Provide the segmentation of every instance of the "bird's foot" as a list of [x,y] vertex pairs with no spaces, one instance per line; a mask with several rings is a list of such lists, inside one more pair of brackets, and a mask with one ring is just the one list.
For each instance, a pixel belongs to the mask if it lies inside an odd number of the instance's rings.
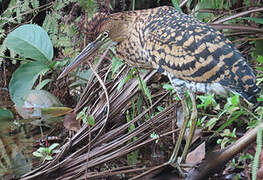
[[175,162],[175,159],[177,158],[173,158],[171,157],[168,162],[168,164],[172,166],[176,169],[177,169],[178,172],[180,177],[181,177],[185,178],[186,176],[186,175],[180,166],[181,165],[177,162]]

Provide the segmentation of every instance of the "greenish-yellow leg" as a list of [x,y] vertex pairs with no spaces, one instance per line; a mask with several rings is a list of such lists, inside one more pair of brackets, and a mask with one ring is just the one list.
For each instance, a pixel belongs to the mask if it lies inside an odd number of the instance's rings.
[[181,100],[183,111],[184,120],[182,128],[180,132],[174,149],[173,152],[172,157],[171,155],[169,162],[167,162],[172,164],[178,161],[177,160],[178,155],[182,140],[183,140],[184,136],[187,126],[189,119],[189,110],[187,106],[186,97],[184,96],[180,98],[182,99]]
[[[177,162],[177,159],[180,147],[189,121],[189,109],[188,109],[186,100],[185,96],[181,98],[182,105],[184,118],[183,126],[182,127],[177,140],[173,153],[168,163],[173,163]],[[191,124],[188,137],[185,145],[180,163],[182,163],[184,162],[190,145],[194,134],[197,122],[197,112],[195,96],[193,92],[189,91],[189,93],[192,103],[192,111],[190,121],[191,119]]]
[[191,120],[190,118],[191,124],[188,137],[186,143],[186,144],[183,151],[180,163],[184,163],[189,147],[191,144],[194,134],[196,128],[197,120],[197,110],[195,97],[194,92],[193,94],[190,90],[189,93],[192,103],[192,105]]

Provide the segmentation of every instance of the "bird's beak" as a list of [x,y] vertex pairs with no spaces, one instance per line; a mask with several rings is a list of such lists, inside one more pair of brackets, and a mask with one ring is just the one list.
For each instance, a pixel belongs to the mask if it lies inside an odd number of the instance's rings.
[[99,50],[102,45],[108,42],[110,42],[110,39],[108,38],[106,39],[100,36],[96,39],[96,40],[88,44],[82,51],[74,60],[74,61],[69,64],[59,76],[58,79],[59,79],[65,76],[74,69],[80,64],[86,60],[86,59]]

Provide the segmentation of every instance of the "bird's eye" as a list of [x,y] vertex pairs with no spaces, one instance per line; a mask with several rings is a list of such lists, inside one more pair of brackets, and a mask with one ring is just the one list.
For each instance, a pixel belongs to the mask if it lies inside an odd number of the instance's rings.
[[103,35],[105,38],[109,36],[107,35],[109,35],[107,31],[105,31],[104,30]]

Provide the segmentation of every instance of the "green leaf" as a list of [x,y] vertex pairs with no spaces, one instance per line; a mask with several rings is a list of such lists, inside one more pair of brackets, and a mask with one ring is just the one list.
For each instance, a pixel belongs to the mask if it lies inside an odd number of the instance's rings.
[[259,129],[258,127],[256,142],[257,143],[255,157],[254,155],[254,159],[252,167],[252,180],[256,180],[257,178],[257,174],[259,165],[261,158],[260,159],[262,152],[261,154],[262,150],[262,127],[260,127]]
[[253,54],[254,56],[258,58],[258,56],[261,56],[262,58],[263,54],[263,40],[259,39],[259,40],[254,41],[254,44],[255,48]]
[[164,110],[165,108],[161,106],[157,106],[158,111],[160,112]]
[[49,151],[47,147],[40,147],[40,149],[39,147],[37,151],[41,153],[48,153]]
[[204,13],[199,10],[206,9],[210,9],[208,8],[215,9],[215,7],[213,7],[213,2],[209,0],[206,1],[202,1],[195,5],[194,13],[195,11],[196,13],[195,12],[195,17],[196,17],[200,20],[206,22],[209,20],[214,18],[214,14],[212,13]]
[[151,138],[154,139],[155,139],[155,143],[158,143],[160,137],[159,136],[159,135],[154,132],[153,131],[150,135]]
[[135,166],[138,160],[138,153],[139,152],[135,151],[133,152],[132,152],[128,154],[127,153],[127,157],[128,165],[132,165]]
[[211,94],[207,95],[197,96],[202,102],[202,103],[197,105],[197,108],[205,107],[203,108],[205,109],[210,105],[216,106],[217,104],[214,98],[214,94]]
[[6,46],[10,49],[14,51],[21,56],[27,58],[29,58],[40,61],[47,61],[47,60],[51,61],[53,57],[53,47],[50,39],[46,31],[41,27],[37,25],[31,24],[26,24],[28,25],[23,25],[19,27],[10,33],[8,35],[4,42]]
[[62,116],[72,111],[74,109],[72,109],[68,107],[49,107],[41,109],[42,118],[46,117],[45,118],[57,117]]
[[207,126],[209,130],[213,130],[212,129],[215,125],[218,120],[218,118],[211,118],[206,124],[206,128]]
[[52,160],[53,159],[52,156],[48,155],[47,155],[44,160]]
[[81,110],[82,111],[78,113],[76,119],[81,119],[86,116],[86,113],[87,107],[85,107]]
[[263,56],[259,55],[257,58],[257,60],[259,63],[263,63]]
[[173,3],[174,8],[181,12],[182,12],[182,11],[178,4],[178,1],[174,0],[172,0],[172,5]]
[[138,74],[139,86],[140,88],[144,94],[145,94],[149,101],[152,106],[152,99],[150,91],[145,82],[142,78],[141,79],[139,75]]
[[41,153],[37,151],[35,151],[31,154],[33,154],[33,156],[42,158],[44,155]]
[[114,76],[114,75],[120,68],[120,66],[121,68],[124,63],[120,60],[120,59],[115,56],[113,56],[112,61],[112,76]]
[[14,119],[14,116],[12,112],[4,108],[0,108],[0,121],[5,120],[10,120]]
[[24,64],[20,65],[20,66],[13,74],[9,84],[9,88],[10,96],[13,102],[18,106],[22,106],[23,104],[23,100],[24,96],[28,94],[40,74],[43,73],[47,72],[49,70],[48,66],[44,64],[39,61],[34,61]]
[[98,8],[98,6],[95,0],[78,0],[78,2],[82,8],[83,8],[88,12],[89,16],[93,17],[92,16],[94,15]]
[[240,111],[233,117],[225,123],[218,128],[217,132],[219,132],[224,129],[231,124],[240,116],[244,113],[243,112],[242,110]]
[[150,137],[154,139],[158,139],[159,137],[159,135],[154,132],[153,131],[150,135]]
[[170,84],[166,83],[168,84],[164,84],[163,87],[165,89],[172,92],[174,91],[174,87]]
[[91,115],[90,114],[87,118],[87,123],[88,121],[89,125],[94,126],[95,124],[95,118]]
[[131,79],[133,78],[133,74],[136,69],[137,68],[131,68],[126,76],[122,79],[118,85],[117,89],[120,90],[124,85],[126,83]]
[[263,24],[263,18],[247,17],[243,17],[242,19],[253,21],[260,24]]
[[[126,121],[129,122],[131,121],[131,117],[128,110],[126,112]],[[135,126],[133,122],[131,125],[130,123],[130,126],[128,128],[128,132],[130,132],[134,130],[135,128]]]
[[55,143],[51,145],[48,149],[51,151],[57,147],[58,146],[60,145],[57,143]]
[[50,82],[51,82],[51,79],[46,79],[42,81],[37,85],[38,86],[34,89],[39,90],[40,90],[46,85]]
[[256,69],[263,72],[263,67],[261,67],[257,66]]
[[240,95],[236,94],[231,98],[231,102],[233,106],[238,106],[240,102],[239,100],[239,96]]

